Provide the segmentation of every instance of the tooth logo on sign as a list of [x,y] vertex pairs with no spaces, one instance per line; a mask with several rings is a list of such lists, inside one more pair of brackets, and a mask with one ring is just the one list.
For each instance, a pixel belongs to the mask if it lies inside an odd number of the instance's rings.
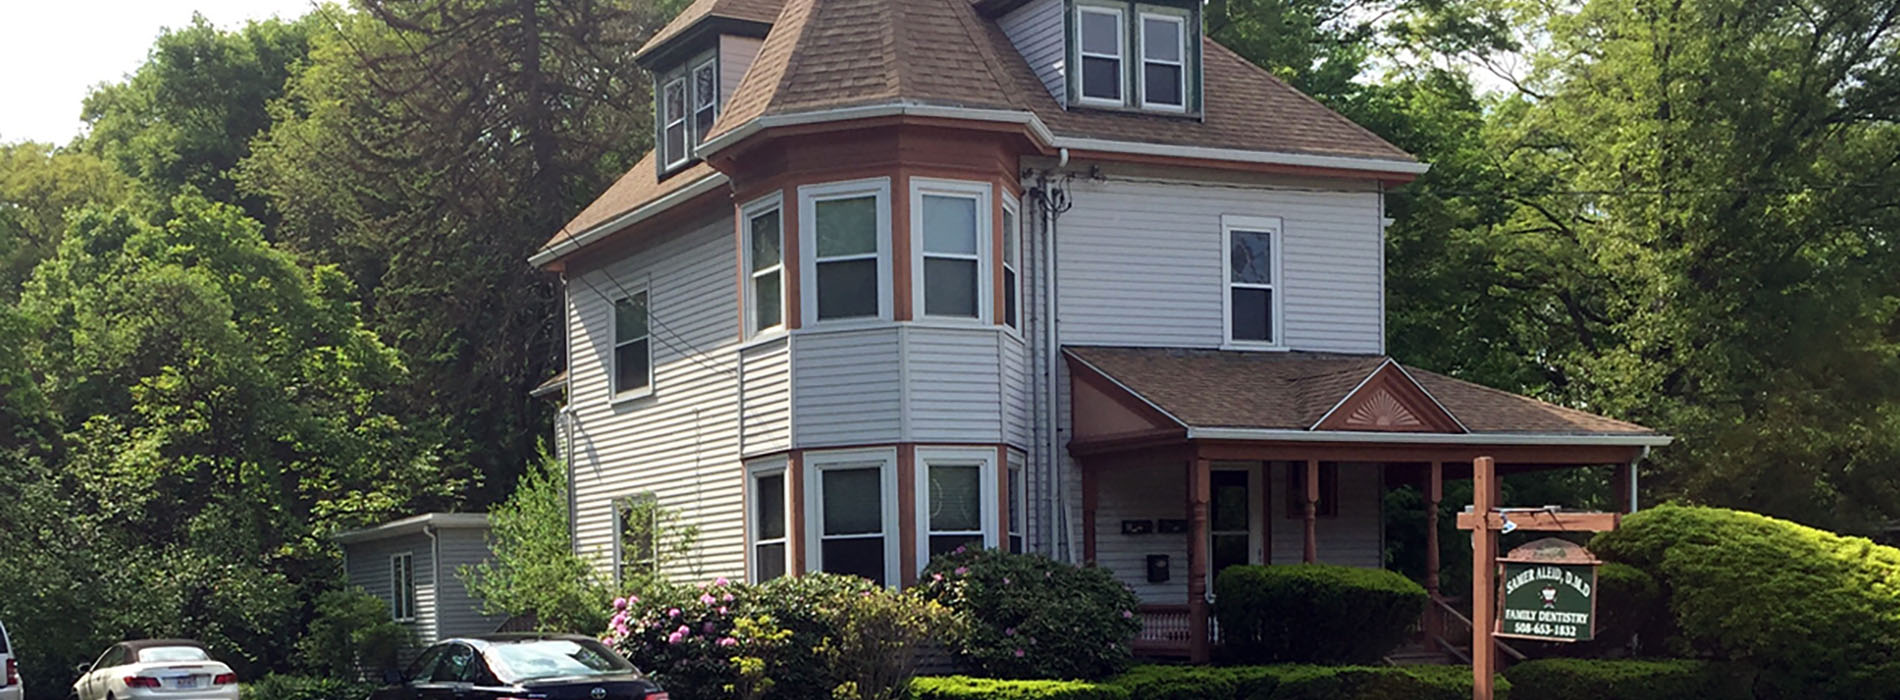
[[1547,583],[1541,590],[1542,603],[1544,608],[1555,608],[1556,602],[1557,588]]

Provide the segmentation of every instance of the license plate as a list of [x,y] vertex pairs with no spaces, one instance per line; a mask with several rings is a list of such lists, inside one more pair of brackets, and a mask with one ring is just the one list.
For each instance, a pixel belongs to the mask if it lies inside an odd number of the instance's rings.
[[197,677],[193,676],[184,676],[175,678],[175,687],[182,689],[192,689],[198,687]]

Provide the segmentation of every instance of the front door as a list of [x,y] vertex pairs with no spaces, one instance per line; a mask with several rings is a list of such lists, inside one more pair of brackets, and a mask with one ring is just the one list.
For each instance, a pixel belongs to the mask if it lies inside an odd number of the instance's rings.
[[1228,566],[1260,563],[1257,528],[1260,520],[1256,507],[1262,500],[1256,497],[1258,466],[1237,466],[1213,469],[1210,475],[1209,528],[1209,589],[1222,570]]

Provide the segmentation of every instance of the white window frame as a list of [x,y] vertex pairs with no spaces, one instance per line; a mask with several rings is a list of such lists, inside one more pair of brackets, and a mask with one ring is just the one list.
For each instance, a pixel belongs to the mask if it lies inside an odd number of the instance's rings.
[[[694,141],[690,119],[692,108],[690,85],[688,81],[689,75],[678,75],[665,81],[658,93],[660,120],[661,125],[657,149],[662,153],[661,159],[666,169],[672,169],[686,163],[693,149]],[[683,134],[682,147],[679,153],[667,153],[667,132],[676,123],[681,126]],[[682,93],[681,114],[675,115],[670,113],[667,97],[667,93],[677,85]]]
[[[1222,223],[1220,285],[1224,347],[1232,349],[1258,349],[1281,350],[1286,348],[1284,328],[1285,285],[1282,261],[1285,237],[1282,219],[1277,217],[1222,215]],[[1271,284],[1236,283],[1232,279],[1232,235],[1234,231],[1270,233],[1271,239]],[[1234,339],[1232,290],[1237,287],[1271,290],[1272,340]]]
[[[995,448],[918,447],[916,457],[914,498],[915,496],[917,569],[921,572],[930,558],[930,539],[933,534],[960,535],[980,534],[985,548],[997,548],[1000,540],[998,529],[998,478]],[[968,466],[974,464],[979,470],[980,533],[965,531],[933,532],[930,525],[930,488],[929,469],[932,462],[949,466]]]
[[[636,288],[628,290],[622,296],[614,297],[608,307],[609,381],[612,402],[619,402],[653,396],[656,375],[655,358],[654,316],[650,286],[643,284]],[[646,381],[644,386],[624,389],[618,385],[619,377],[618,367],[620,346],[639,341],[646,340]],[[646,336],[621,342],[618,338],[618,305],[621,301],[637,298],[644,299],[646,322]]]
[[[891,241],[891,182],[889,177],[873,178],[799,186],[798,193],[801,286],[801,316],[804,327],[866,325],[888,322],[893,319]],[[819,260],[816,247],[816,203],[824,201],[855,198],[865,196],[875,196],[877,225],[876,243],[878,312],[875,317],[858,317],[820,321],[818,317],[818,263],[836,260],[868,259],[865,255],[833,257]]]
[[[791,565],[791,529],[790,525],[792,485],[789,480],[788,464],[786,458],[774,458],[747,463],[745,493],[746,571],[748,580],[754,583],[762,583],[759,570],[758,547],[773,544],[784,544],[785,558],[783,569],[786,576],[797,575]],[[782,511],[786,516],[783,538],[761,539],[756,524],[757,508],[759,504],[757,483],[760,479],[777,475],[782,480],[781,496],[784,500]]]
[[[913,318],[940,322],[990,324],[994,302],[991,256],[994,244],[991,210],[991,185],[986,182],[914,177],[910,181],[910,233]],[[975,255],[928,253],[924,249],[924,221],[923,202],[925,196],[970,199],[976,208]],[[976,263],[976,317],[933,315],[926,314],[927,281],[925,277],[925,261],[926,257],[972,261]]]
[[[685,77],[688,81],[687,108],[689,122],[687,139],[688,143],[686,150],[694,153],[707,134],[699,132],[698,116],[706,108],[710,108],[716,121],[720,107],[719,69],[717,63],[717,55],[714,54],[692,66],[687,72]],[[701,70],[711,70],[713,79],[711,100],[703,106],[700,102],[698,75]],[[708,121],[708,130],[712,122]]]
[[824,511],[823,472],[834,469],[860,469],[874,466],[880,470],[881,502],[881,534],[884,550],[884,576],[887,587],[896,588],[901,582],[899,509],[897,496],[896,453],[895,448],[869,448],[805,453],[803,474],[805,501],[805,534],[808,571],[824,571]]
[[[1004,231],[1003,221],[998,223],[998,235],[1002,237],[1005,257],[997,262],[997,274],[1003,277],[1005,292],[1013,291],[1016,304],[1016,313],[1013,324],[1006,314],[1000,321],[1011,333],[1020,335],[1023,324],[1025,307],[1024,303],[1022,267],[1023,262],[1022,221],[1019,205],[1014,197],[1002,196],[1002,206],[1006,221],[1014,226],[1014,231]],[[1013,290],[1009,277],[1005,272],[1014,274]]]
[[392,621],[402,623],[414,623],[417,619],[416,607],[418,600],[413,551],[394,553],[390,557],[391,593],[390,602]]
[[1003,543],[1007,548],[1009,538],[1018,538],[1021,542],[1021,546],[1014,549],[1014,553],[1027,553],[1028,545],[1026,534],[1027,530],[1025,521],[1028,517],[1027,504],[1027,493],[1029,484],[1026,480],[1026,454],[1010,450],[1007,455],[1005,467],[1008,480],[1008,488],[1007,497],[1010,501],[1012,513],[1008,520],[1007,532],[1003,533],[1004,537]]
[[[645,501],[654,504],[656,515],[659,507],[658,496],[650,491],[621,495],[610,499],[612,550],[612,579],[616,584],[625,582],[625,569],[629,563],[639,563],[626,561],[625,541],[623,535],[624,524],[623,517],[623,503],[635,501]],[[659,568],[660,533],[657,518],[655,522],[650,524],[651,530],[649,534],[654,540],[650,543],[654,559],[650,562],[655,573]]]
[[[1141,107],[1148,110],[1178,112],[1185,113],[1187,106],[1188,57],[1187,34],[1187,18],[1180,15],[1143,11],[1137,13],[1137,29],[1140,33],[1139,65],[1137,73]],[[1146,66],[1150,63],[1173,66],[1178,69],[1180,78],[1177,87],[1178,106],[1149,101],[1149,90],[1146,81]],[[1174,25],[1179,52],[1178,61],[1152,59],[1147,55],[1148,37],[1148,20],[1166,21]]]
[[[1074,47],[1076,98],[1078,104],[1098,106],[1125,107],[1128,103],[1128,87],[1129,31],[1127,25],[1127,11],[1124,7],[1076,3],[1074,13]],[[1112,15],[1117,21],[1117,55],[1086,52],[1084,48],[1083,16],[1090,13]],[[1115,58],[1118,67],[1117,80],[1117,98],[1090,97],[1086,92],[1084,59],[1089,57],[1100,58]]]
[[[745,337],[749,339],[769,336],[784,333],[787,327],[786,318],[789,311],[787,288],[788,284],[784,261],[785,253],[785,222],[782,193],[776,192],[743,205],[740,212],[743,237],[741,254],[743,272],[746,277],[745,302]],[[779,262],[776,266],[762,270],[753,270],[752,219],[774,210],[779,212],[779,229],[776,233],[779,240]],[[780,318],[777,324],[765,327],[758,327],[758,304],[756,281],[759,277],[769,274],[776,270],[779,275],[779,308]]]
[[[1270,563],[1263,561],[1267,515],[1260,506],[1263,501],[1265,482],[1274,475],[1261,463],[1249,463],[1243,462],[1225,463],[1217,462],[1211,466],[1211,471],[1241,472],[1247,474],[1248,546],[1248,563],[1256,565]],[[1212,503],[1210,498],[1208,545],[1210,554],[1209,575],[1213,575],[1211,560],[1213,540],[1216,535],[1240,534],[1235,531],[1215,531],[1212,526]]]

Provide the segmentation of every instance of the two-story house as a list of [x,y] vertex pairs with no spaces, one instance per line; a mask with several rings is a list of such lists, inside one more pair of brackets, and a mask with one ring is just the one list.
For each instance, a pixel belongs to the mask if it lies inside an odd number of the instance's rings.
[[1392,483],[1421,483],[1436,502],[1440,480],[1468,475],[1473,456],[1492,455],[1509,470],[1608,465],[1633,503],[1635,461],[1670,439],[1644,428],[1403,366],[1385,355],[1383,280],[1385,260],[1383,192],[1423,174],[1427,166],[1203,36],[1202,2],[1173,0],[697,0],[638,53],[655,84],[654,151],[546,242],[531,262],[563,277],[568,355],[560,441],[571,466],[576,547],[612,570],[651,565],[654,543],[628,541],[627,505],[649,498],[698,531],[692,553],[670,573],[758,580],[819,570],[858,574],[896,586],[912,581],[931,555],[971,543],[1107,566],[1148,602],[1144,649],[1206,655],[1208,580],[1226,565],[1312,561],[1382,566],[1381,492]]

